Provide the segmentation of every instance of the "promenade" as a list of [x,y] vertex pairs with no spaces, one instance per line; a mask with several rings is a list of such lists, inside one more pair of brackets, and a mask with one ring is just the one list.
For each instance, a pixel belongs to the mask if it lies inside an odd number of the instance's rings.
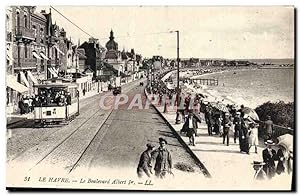
[[230,134],[230,145],[226,146],[223,142],[223,138],[215,135],[211,136],[208,135],[207,126],[204,119],[204,115],[201,113],[202,122],[198,124],[198,135],[196,138],[196,146],[192,146],[188,145],[189,141],[188,137],[180,134],[180,130],[184,124],[175,124],[176,112],[174,111],[170,111],[164,112],[164,107],[156,104],[154,106],[164,119],[164,120],[169,122],[178,137],[180,137],[186,143],[188,147],[198,158],[206,168],[212,177],[205,182],[207,189],[214,187],[215,190],[288,190],[291,184],[292,176],[293,175],[283,174],[279,176],[275,176],[272,180],[258,181],[253,178],[255,172],[251,163],[254,161],[262,161],[262,152],[265,146],[262,140],[258,147],[258,151],[257,155],[253,146],[250,150],[250,155],[246,154],[240,152],[238,141],[234,143],[232,131]]

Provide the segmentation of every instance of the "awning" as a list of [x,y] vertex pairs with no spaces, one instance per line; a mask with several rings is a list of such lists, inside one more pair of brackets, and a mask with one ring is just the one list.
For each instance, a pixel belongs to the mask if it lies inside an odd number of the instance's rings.
[[21,93],[28,91],[28,88],[27,87],[23,85],[16,81],[18,80],[12,75],[7,75],[6,78],[6,83],[7,87],[11,88]]
[[24,72],[21,71],[20,73],[21,77],[21,79],[25,84],[28,88],[30,86],[28,81],[24,73]]
[[66,55],[56,46],[54,46],[57,51],[63,55]]
[[8,53],[7,55],[7,59],[11,61],[15,61],[14,60]]
[[34,84],[38,84],[38,82],[36,78],[34,77],[30,71],[27,71],[27,73],[30,78]]
[[32,52],[34,57],[38,59],[41,59],[41,57],[34,51]]
[[45,54],[41,52],[40,54],[42,57],[43,58],[46,60],[49,60],[48,56],[47,58]]
[[48,68],[49,72],[55,77],[59,77],[58,76],[52,68]]

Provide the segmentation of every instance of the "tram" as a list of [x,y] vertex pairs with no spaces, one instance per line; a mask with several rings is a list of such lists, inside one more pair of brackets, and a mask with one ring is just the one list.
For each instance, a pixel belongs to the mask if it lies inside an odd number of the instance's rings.
[[77,88],[78,88],[76,84],[72,83],[51,83],[47,84],[39,84],[34,86],[37,90],[37,95],[34,102],[34,117],[35,123],[41,125],[54,123],[57,124],[64,123],[68,123],[72,119],[79,115],[79,97]]

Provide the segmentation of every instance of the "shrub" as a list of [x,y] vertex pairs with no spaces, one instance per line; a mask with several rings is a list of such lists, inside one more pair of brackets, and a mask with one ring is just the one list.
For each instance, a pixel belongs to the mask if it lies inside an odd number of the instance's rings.
[[271,118],[274,124],[286,127],[292,127],[290,128],[294,129],[294,102],[285,103],[282,101],[280,101],[275,103],[267,102],[257,107],[255,110],[258,115],[260,119],[260,120],[264,121],[266,120],[268,115],[272,117]]

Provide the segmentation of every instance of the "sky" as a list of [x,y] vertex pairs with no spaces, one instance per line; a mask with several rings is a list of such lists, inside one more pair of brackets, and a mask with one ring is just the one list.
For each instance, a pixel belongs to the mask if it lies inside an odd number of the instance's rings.
[[[184,6],[179,7],[173,6],[147,7],[143,6],[135,7],[116,6],[112,7],[108,6],[53,6],[68,18],[94,37],[99,39],[100,44],[104,47],[109,38],[109,33],[111,29],[114,31],[115,40],[119,46],[119,50],[129,50],[133,48],[144,57],[151,57],[154,55],[160,55],[167,58],[175,58],[177,54],[177,46],[176,33],[170,33],[170,31],[178,30],[180,37],[179,41],[181,58],[215,58],[238,59],[273,58],[294,58],[294,11],[293,7],[274,6],[258,7],[240,7],[236,6],[232,7],[195,7]],[[84,33],[57,13],[52,9],[53,20],[61,27],[65,29],[68,37],[71,37],[74,43],[82,43],[90,37]],[[37,6],[37,11],[44,10],[49,11],[50,6]]]

